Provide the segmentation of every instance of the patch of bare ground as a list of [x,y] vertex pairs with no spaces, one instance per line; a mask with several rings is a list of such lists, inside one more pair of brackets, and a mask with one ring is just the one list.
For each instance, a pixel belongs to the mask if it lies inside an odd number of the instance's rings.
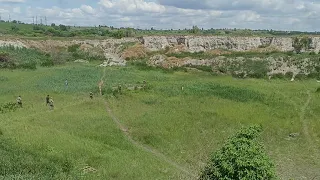
[[122,52],[121,54],[121,58],[124,59],[128,60],[130,59],[143,58],[147,56],[147,50],[144,46],[140,44],[136,44],[136,45],[129,47]]

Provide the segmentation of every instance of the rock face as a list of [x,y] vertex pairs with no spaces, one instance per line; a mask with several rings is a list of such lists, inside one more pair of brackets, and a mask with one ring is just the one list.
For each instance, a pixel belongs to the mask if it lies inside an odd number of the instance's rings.
[[[182,46],[187,52],[197,52],[218,49],[237,51],[248,51],[257,49],[263,47],[271,47],[276,50],[281,51],[294,51],[294,39],[291,37],[239,37],[217,36],[147,36],[139,38],[106,39],[102,40],[75,40],[67,41],[55,40],[40,40],[6,39],[0,40],[0,47],[3,46],[28,47],[26,48],[34,47],[45,51],[49,51],[55,47],[66,47],[75,44],[85,44],[104,49],[113,49],[120,44],[131,42],[140,43],[148,50],[153,51],[163,50],[167,47]],[[310,37],[310,43],[307,48],[302,51],[310,51],[318,53],[320,50],[320,37]]]
[[210,67],[213,72],[227,74],[232,74],[241,77],[249,76],[260,77],[267,75],[271,78],[271,77],[280,75],[285,76],[289,76],[293,79],[298,75],[305,75],[307,76],[311,74],[318,73],[317,69],[315,68],[320,66],[320,63],[316,57],[312,58],[313,59],[307,58],[297,59],[294,57],[275,57],[271,56],[263,58],[257,57],[252,57],[248,58],[242,57],[231,57],[219,56],[208,59],[202,59],[184,58],[180,59],[173,57],[168,57],[164,55],[155,55],[148,60],[148,65],[153,66],[159,66],[164,68],[183,67],[193,67],[206,66]]
[[[217,49],[222,49],[236,51],[247,51],[255,49],[262,47],[266,47],[270,46],[280,51],[290,51],[294,50],[293,43],[293,39],[289,37],[238,37],[216,36],[167,36],[150,36],[144,37],[140,41],[147,48],[152,51],[159,50],[163,49],[168,46],[171,47],[177,45],[182,45],[186,46],[189,52],[196,52],[212,50]],[[320,48],[320,38],[312,38],[313,45],[318,52]]]
[[8,46],[12,46],[16,48],[20,48],[27,47],[24,43],[18,40],[0,40],[0,47]]
[[[139,57],[148,51],[157,51],[164,50],[169,53],[178,53],[182,51],[193,52],[220,50],[224,51],[227,50],[241,52],[268,49],[286,52],[296,50],[298,45],[301,49],[298,51],[319,53],[320,49],[320,37],[309,37],[306,39],[297,39],[290,37],[239,37],[217,36],[147,36],[138,38],[109,39],[99,40],[73,40],[69,41],[55,40],[39,40],[9,39],[4,37],[0,39],[0,47],[5,46],[9,46],[31,48],[35,48],[46,52],[56,50],[67,49],[70,45],[78,44],[85,51],[95,51],[105,56],[106,60],[101,66],[122,66],[126,65],[125,59],[135,54]],[[306,75],[315,72],[315,67],[319,66],[319,58],[301,60],[277,58],[272,57],[264,58],[246,58],[240,57],[228,58],[220,56],[209,59],[200,59],[167,57],[163,55],[157,55],[149,59],[149,65],[160,66],[167,68],[192,65],[193,66],[210,66],[213,70],[220,71],[224,73],[230,73],[229,67],[235,71],[232,73],[250,73],[246,64],[254,66],[263,65],[256,62],[267,62],[267,73],[271,76],[275,74],[284,74],[291,73],[293,78],[298,74],[302,74]],[[139,44],[127,52],[126,56],[122,56],[121,47],[127,43]],[[264,71],[266,69],[259,69]]]

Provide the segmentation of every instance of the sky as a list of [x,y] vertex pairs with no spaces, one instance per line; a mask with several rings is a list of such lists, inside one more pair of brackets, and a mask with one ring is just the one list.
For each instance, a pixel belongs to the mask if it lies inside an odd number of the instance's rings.
[[18,20],[29,23],[33,23],[33,18],[37,17],[39,23],[42,18],[45,24],[45,16],[49,25],[50,23],[82,26],[94,26],[103,25],[119,27],[129,27],[147,29],[153,28],[160,29],[179,29],[190,28],[194,25],[204,29],[215,28],[267,29],[282,30],[315,31],[320,31],[320,0],[315,1],[309,0],[0,0],[0,12],[2,20],[8,20],[10,15],[11,20]]

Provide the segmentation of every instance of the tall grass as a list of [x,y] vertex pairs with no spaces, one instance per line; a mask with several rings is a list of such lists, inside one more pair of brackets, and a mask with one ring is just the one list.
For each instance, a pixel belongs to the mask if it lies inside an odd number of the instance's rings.
[[[24,179],[155,179],[189,179],[181,171],[172,166],[163,159],[139,148],[129,141],[106,112],[104,98],[97,95],[98,89],[97,85],[105,69],[104,89],[122,84],[123,92],[117,98],[109,97],[107,101],[113,113],[124,126],[128,127],[128,132],[134,140],[155,149],[169,159],[196,174],[200,172],[212,152],[221,147],[227,138],[243,125],[262,124],[263,130],[260,140],[266,146],[266,151],[275,162],[278,176],[283,179],[306,177],[310,179],[319,174],[320,162],[318,137],[320,125],[318,120],[320,103],[317,93],[313,93],[319,85],[310,80],[293,82],[278,79],[269,81],[258,79],[236,79],[229,76],[212,76],[209,72],[187,71],[176,71],[169,73],[157,70],[139,70],[136,66],[102,68],[91,65],[71,64],[48,68],[39,67],[36,71],[8,70],[0,71],[4,80],[0,82],[0,102],[14,102],[17,95],[22,95],[24,106],[16,111],[0,114],[0,140],[1,162],[8,165],[1,166],[2,178],[7,179],[20,177]],[[144,79],[147,83],[149,90],[131,90],[124,88],[141,83]],[[47,94],[54,97],[55,109],[51,112],[45,104],[45,98]],[[304,119],[300,120],[302,109],[310,95],[311,99],[305,111]],[[296,139],[288,139],[289,133],[301,133]],[[92,167],[95,171],[85,172],[84,167]],[[94,99],[89,99],[89,91],[94,91]],[[67,90],[64,84],[66,78],[70,82]],[[310,137],[303,132],[307,129]]]

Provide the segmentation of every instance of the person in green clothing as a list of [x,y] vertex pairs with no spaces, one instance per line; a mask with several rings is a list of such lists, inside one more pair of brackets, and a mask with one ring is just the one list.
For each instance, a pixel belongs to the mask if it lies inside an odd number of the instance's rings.
[[48,106],[49,105],[49,101],[50,99],[49,95],[47,95],[46,100],[46,105]]
[[20,95],[19,95],[17,99],[17,103],[20,108],[22,108],[22,99]]

